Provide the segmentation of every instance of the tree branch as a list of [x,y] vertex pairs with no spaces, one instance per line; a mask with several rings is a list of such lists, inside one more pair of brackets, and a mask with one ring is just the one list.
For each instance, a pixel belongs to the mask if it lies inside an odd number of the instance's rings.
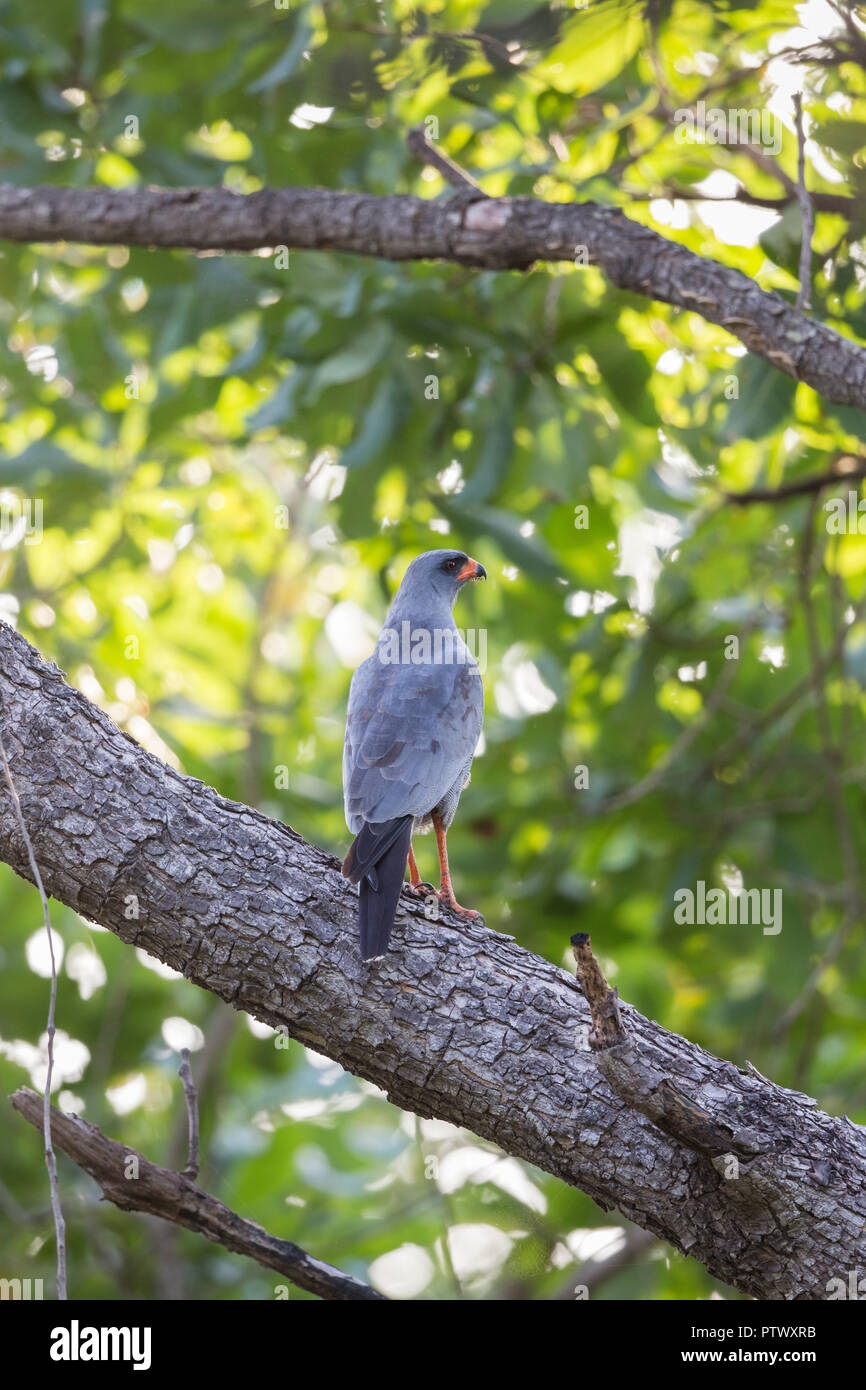
[[[273,1236],[255,1223],[240,1217],[208,1193],[203,1192],[188,1177],[150,1162],[144,1155],[107,1137],[100,1129],[82,1118],[51,1107],[51,1127],[58,1147],[100,1184],[105,1196],[122,1210],[143,1212],[180,1225],[278,1272],[298,1287],[327,1300],[352,1301],[388,1300],[371,1286],[316,1259],[291,1242]],[[40,1098],[26,1086],[13,1093],[10,1104],[33,1126],[43,1133]]]
[[828,487],[860,481],[866,476],[866,459],[848,455],[843,455],[834,460],[829,471],[823,474],[807,476],[776,488],[760,488],[738,493],[730,492],[723,494],[725,501],[733,505],[744,506],[759,503],[774,503],[796,497],[818,493]]
[[376,196],[310,188],[266,189],[244,196],[219,187],[179,190],[0,186],[0,239],[40,243],[60,241],[234,251],[281,245],[299,249],[328,249],[394,260],[439,259],[490,269],[526,269],[536,262],[574,261],[578,247],[617,287],[694,312],[728,330],[756,354],[837,404],[866,407],[866,348],[803,314],[781,295],[763,291],[743,273],[697,254],[610,208],[591,203],[551,204],[530,198],[422,199],[404,195]]
[[[362,964],[356,940],[356,895],[339,873],[339,863],[289,828],[162,764],[122,732],[12,629],[0,623],[2,735],[46,888],[60,901],[162,960],[196,983],[382,1087],[398,1107],[463,1126],[567,1182],[703,1262],[712,1274],[745,1293],[767,1299],[823,1299],[829,1281],[862,1263],[862,1232],[866,1216],[866,1136],[857,1125],[823,1114],[809,1098],[762,1080],[650,1022],[625,1002],[618,1005],[631,1049],[651,1057],[653,1074],[706,1113],[717,1132],[748,1133],[749,1147],[739,1166],[750,1173],[748,1188],[722,1179],[707,1154],[656,1123],[676,1105],[628,1096],[625,1082],[583,1042],[591,1021],[585,999],[573,977],[492,930],[445,913],[433,924],[409,894],[401,898],[391,949],[382,962]],[[25,878],[31,874],[9,799],[0,800],[0,856]]]

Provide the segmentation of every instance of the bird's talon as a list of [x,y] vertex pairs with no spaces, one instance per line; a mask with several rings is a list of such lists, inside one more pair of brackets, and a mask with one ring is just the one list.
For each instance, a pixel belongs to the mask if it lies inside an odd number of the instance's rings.
[[475,910],[462,907],[451,894],[440,890],[437,895],[440,902],[458,915],[475,920],[479,920],[483,923],[484,919],[481,913]]
[[404,887],[409,893],[420,898],[429,896],[431,893],[438,896],[434,885],[425,881],[421,881],[417,884],[405,884]]

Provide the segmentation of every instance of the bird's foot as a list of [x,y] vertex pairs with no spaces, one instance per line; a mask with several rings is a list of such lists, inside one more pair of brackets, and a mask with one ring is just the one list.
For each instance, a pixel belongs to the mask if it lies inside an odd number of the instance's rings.
[[414,896],[421,898],[426,898],[431,894],[438,896],[437,891],[432,883],[424,881],[420,881],[416,884],[408,883],[404,885],[405,890]]
[[476,910],[465,908],[458,903],[453,892],[446,889],[441,889],[437,895],[441,903],[457,914],[468,919],[484,922],[483,915]]

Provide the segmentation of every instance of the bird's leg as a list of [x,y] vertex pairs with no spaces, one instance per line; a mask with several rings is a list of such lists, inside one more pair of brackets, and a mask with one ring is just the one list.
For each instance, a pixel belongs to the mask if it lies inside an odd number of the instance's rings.
[[425,896],[436,891],[432,884],[426,882],[421,880],[414,854],[414,851],[410,843],[408,859],[408,865],[410,877],[409,891],[419,896]]
[[414,888],[419,887],[421,880],[414,854],[414,850],[410,843],[408,858],[408,864],[410,876],[410,885]]
[[446,837],[446,831],[441,817],[434,813],[432,819],[436,839],[439,858],[441,878],[441,887],[438,895],[439,899],[459,915],[474,919],[481,918],[481,914],[475,910],[464,908],[457,902],[451,881],[447,852]]

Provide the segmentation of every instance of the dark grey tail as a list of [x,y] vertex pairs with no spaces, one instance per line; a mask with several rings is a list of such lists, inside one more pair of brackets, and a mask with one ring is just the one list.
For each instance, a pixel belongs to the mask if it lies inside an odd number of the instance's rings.
[[348,852],[342,867],[343,875],[359,885],[359,921],[361,958],[367,960],[383,955],[387,948],[405,873],[411,841],[413,816],[406,816],[385,822],[364,824]]

